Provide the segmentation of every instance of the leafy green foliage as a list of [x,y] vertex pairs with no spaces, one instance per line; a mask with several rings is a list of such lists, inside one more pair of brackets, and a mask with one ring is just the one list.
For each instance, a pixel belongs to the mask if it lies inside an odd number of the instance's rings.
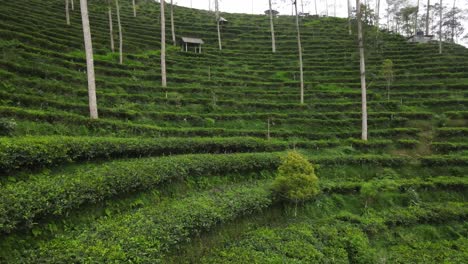
[[13,135],[14,132],[16,127],[16,122],[13,120],[12,119],[0,118],[0,136],[9,136]]
[[270,154],[248,154],[216,155],[195,155],[142,159],[135,161],[120,161],[112,162],[106,165],[59,175],[42,175],[28,181],[9,184],[1,188],[0,197],[0,232],[10,232],[19,226],[29,228],[38,218],[50,215],[60,216],[87,203],[95,203],[121,194],[153,189],[159,184],[165,181],[213,175],[224,173],[240,173],[255,172],[263,170],[273,170],[279,164],[279,156]]
[[67,234],[60,235],[32,251],[20,252],[22,258],[32,261],[63,263],[92,261],[98,263],[134,262],[145,263],[160,263],[170,247],[189,240],[191,236],[210,229],[217,224],[226,222],[239,216],[256,212],[272,204],[269,191],[261,186],[262,182],[223,187],[193,195],[172,203],[164,203],[158,206],[147,206],[136,211],[109,218],[105,218],[92,224],[93,226],[81,233]]
[[273,184],[273,190],[283,199],[297,203],[312,199],[319,193],[318,177],[315,175],[315,171],[312,165],[309,161],[297,152],[288,152],[287,156],[282,159],[282,163],[278,168],[277,176]]

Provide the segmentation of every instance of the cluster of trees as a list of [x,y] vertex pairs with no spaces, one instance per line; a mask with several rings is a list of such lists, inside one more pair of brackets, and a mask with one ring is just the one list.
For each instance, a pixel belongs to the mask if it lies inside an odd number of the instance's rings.
[[404,35],[409,36],[413,35],[420,31],[425,33],[425,35],[439,35],[442,41],[452,42],[456,42],[458,38],[462,37],[464,30],[462,21],[466,18],[466,10],[457,6],[456,0],[453,0],[453,3],[445,3],[440,0],[427,0],[427,2],[423,0],[417,0],[413,1],[405,0],[386,0],[387,9],[385,9],[384,22],[380,23],[380,16],[381,12],[380,7],[380,0],[376,0],[375,9],[372,9],[368,0],[362,9],[364,20],[370,24]]

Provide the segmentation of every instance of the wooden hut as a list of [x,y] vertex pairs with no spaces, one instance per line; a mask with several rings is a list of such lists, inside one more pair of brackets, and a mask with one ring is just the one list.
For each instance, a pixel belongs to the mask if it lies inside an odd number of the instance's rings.
[[[275,10],[272,10],[272,15],[274,16],[278,16],[279,15],[279,11]],[[270,10],[266,10],[265,12],[264,10],[265,15],[269,16],[270,14]]]
[[204,43],[203,39],[187,37],[183,37],[181,38],[182,44],[182,50],[186,52],[187,52],[192,49],[196,50],[195,51],[195,53],[202,53],[202,46]]

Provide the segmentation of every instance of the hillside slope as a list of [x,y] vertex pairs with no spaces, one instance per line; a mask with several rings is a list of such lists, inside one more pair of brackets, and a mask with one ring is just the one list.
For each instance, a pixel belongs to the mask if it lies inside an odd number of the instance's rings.
[[[297,263],[324,262],[333,257],[338,263],[461,263],[467,256],[467,168],[468,163],[467,120],[468,50],[458,45],[445,44],[444,54],[438,54],[437,44],[418,45],[407,43],[403,37],[383,32],[368,34],[366,38],[370,141],[360,141],[360,106],[359,59],[355,34],[349,35],[345,18],[301,18],[306,88],[304,105],[299,104],[297,48],[294,18],[282,15],[275,19],[278,52],[272,55],[268,17],[258,15],[222,14],[230,23],[222,27],[223,51],[218,50],[214,13],[180,7],[174,7],[176,35],[204,38],[203,54],[181,52],[180,47],[170,45],[168,53],[168,89],[160,86],[160,44],[159,5],[153,1],[138,1],[138,16],[134,18],[130,1],[120,1],[124,41],[124,64],[118,64],[118,54],[110,51],[106,0],[89,1],[90,16],[95,58],[99,120],[88,119],[86,68],[78,3],[71,13],[71,26],[65,24],[64,1],[15,0],[0,4],[0,187],[0,263],[97,263],[124,262],[147,263],[247,263]],[[316,165],[322,192],[316,200],[303,205],[297,218],[291,217],[291,207],[278,203],[269,187],[281,157],[289,149],[297,149]],[[386,58],[394,63],[394,81],[389,92],[380,72]],[[378,193],[369,197],[361,190],[370,186]]]

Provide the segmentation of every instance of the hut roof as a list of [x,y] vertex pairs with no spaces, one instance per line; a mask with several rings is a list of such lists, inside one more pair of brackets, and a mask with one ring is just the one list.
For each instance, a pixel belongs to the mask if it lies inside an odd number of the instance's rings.
[[[276,10],[272,10],[272,14],[274,15],[278,15],[279,13],[280,12]],[[270,14],[270,10],[269,9],[263,12],[266,13],[264,14],[269,15]]]
[[198,44],[204,44],[204,41],[202,39],[189,37],[182,37],[182,41],[185,43]]

